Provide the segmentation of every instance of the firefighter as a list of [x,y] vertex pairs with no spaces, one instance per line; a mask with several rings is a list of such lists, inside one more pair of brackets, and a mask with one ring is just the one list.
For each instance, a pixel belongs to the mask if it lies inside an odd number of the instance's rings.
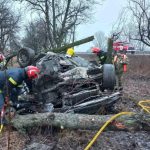
[[69,58],[74,56],[75,55],[74,48],[68,48],[66,53],[66,57],[70,57]]
[[98,57],[101,65],[102,63],[102,65],[105,64],[107,57],[107,52],[102,51],[101,49],[97,47],[93,47],[92,50],[92,52],[96,54]]
[[10,97],[10,100],[15,103],[17,100],[20,88],[18,86],[22,84],[23,80],[28,86],[30,91],[32,87],[31,80],[37,78],[40,71],[37,67],[33,66],[27,66],[29,67],[21,68],[12,68],[4,71],[0,71],[0,112],[4,105],[4,98],[7,93],[7,89]]
[[127,71],[127,69],[128,59],[126,54],[126,50],[124,50],[121,46],[120,50],[116,51],[115,49],[114,52],[113,63],[115,67],[117,80],[117,87],[120,91],[121,90],[123,89],[122,84],[122,77],[123,73]]

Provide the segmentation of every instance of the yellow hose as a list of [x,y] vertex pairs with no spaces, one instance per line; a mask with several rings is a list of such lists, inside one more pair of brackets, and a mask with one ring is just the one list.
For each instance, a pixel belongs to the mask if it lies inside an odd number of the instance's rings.
[[[131,115],[135,113],[132,112],[123,112],[119,113],[113,116],[107,121],[106,122],[99,130],[90,142],[86,147],[84,150],[89,150],[90,148],[94,143],[102,132],[113,120],[122,115]],[[150,103],[150,100],[141,100],[143,101],[139,101],[138,105],[142,107],[142,109],[149,113],[150,113],[150,106],[147,106],[143,105],[146,103]]]
[[0,134],[2,132],[3,126],[3,119],[1,115],[0,122]]
[[142,109],[149,113],[150,113],[150,106],[146,106],[143,104],[148,103],[150,104],[150,100],[141,100],[143,101],[139,101],[138,105],[142,107]]
[[86,147],[84,150],[89,150],[90,148],[94,143],[98,137],[102,132],[113,120],[122,115],[130,115],[134,113],[132,112],[123,112],[119,113],[113,116],[107,121],[106,122],[100,129],[93,138],[90,142]]
[[1,133],[3,128],[3,124],[1,124],[0,129],[0,133]]
[[3,126],[3,119],[4,111],[4,107],[3,107],[0,113],[1,113],[0,116],[0,134],[2,132]]

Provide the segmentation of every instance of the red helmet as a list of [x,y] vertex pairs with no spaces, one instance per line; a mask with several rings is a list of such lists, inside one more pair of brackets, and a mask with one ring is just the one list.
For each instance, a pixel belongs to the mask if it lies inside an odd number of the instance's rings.
[[2,54],[0,54],[0,62],[2,62],[5,58],[6,57]]
[[99,53],[100,52],[100,48],[96,47],[93,47],[92,50],[93,53]]
[[27,75],[29,79],[34,79],[38,77],[38,75],[40,72],[39,68],[38,68],[35,66],[29,66],[25,68]]

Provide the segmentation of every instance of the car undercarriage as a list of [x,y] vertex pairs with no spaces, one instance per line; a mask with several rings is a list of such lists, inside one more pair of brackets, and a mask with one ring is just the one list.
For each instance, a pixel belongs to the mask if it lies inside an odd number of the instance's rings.
[[68,112],[79,113],[83,113],[92,114],[97,112],[101,109],[105,108],[109,108],[118,100],[120,96],[119,92],[114,91],[115,83],[116,85],[115,69],[112,64],[96,65],[83,58],[76,56],[69,58],[63,54],[59,54],[50,52],[46,53],[43,53],[39,55],[35,55],[33,50],[28,48],[22,48],[18,53],[17,57],[18,61],[21,67],[25,67],[29,65],[36,65],[40,69],[40,73],[37,79],[32,82],[32,96],[28,96],[28,92],[25,94],[20,95],[20,97],[26,97],[20,99],[14,106],[16,110],[23,114],[29,113],[53,111],[54,112],[63,112],[70,113]]

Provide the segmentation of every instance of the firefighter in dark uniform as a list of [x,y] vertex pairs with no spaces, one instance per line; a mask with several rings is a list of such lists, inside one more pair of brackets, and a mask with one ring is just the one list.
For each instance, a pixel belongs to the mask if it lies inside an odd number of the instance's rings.
[[97,47],[93,47],[92,50],[92,52],[96,54],[98,57],[101,65],[105,64],[107,57],[107,52],[105,52],[99,48]]
[[34,79],[38,77],[38,74],[40,71],[37,67],[33,66],[29,66],[25,68],[14,68],[3,71],[0,71],[0,112],[4,105],[4,98],[6,94],[6,91],[8,88],[10,99],[12,102],[15,102],[17,99],[20,88],[18,86],[22,84],[23,80],[29,87],[30,90],[31,88],[31,83],[32,79]]

